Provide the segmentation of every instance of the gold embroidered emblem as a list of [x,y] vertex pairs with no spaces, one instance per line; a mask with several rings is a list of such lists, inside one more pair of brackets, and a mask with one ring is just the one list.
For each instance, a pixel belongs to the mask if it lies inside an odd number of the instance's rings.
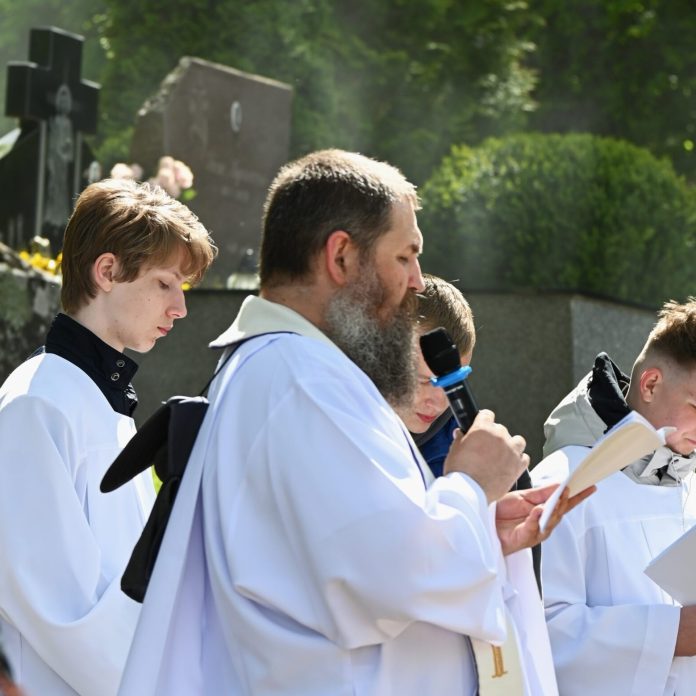
[[491,678],[497,678],[501,677],[508,672],[504,668],[503,653],[500,647],[491,646],[493,654],[493,659],[494,673]]

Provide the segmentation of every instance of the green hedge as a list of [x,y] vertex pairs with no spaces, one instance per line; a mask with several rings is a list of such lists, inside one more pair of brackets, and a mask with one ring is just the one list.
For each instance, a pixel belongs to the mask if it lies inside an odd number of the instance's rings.
[[425,238],[424,269],[459,282],[464,289],[518,289],[573,290],[597,293],[618,299],[657,306],[669,298],[682,299],[696,292],[696,274],[693,269],[696,234],[696,192],[675,173],[670,163],[655,158],[649,152],[622,141],[583,134],[559,135],[526,134],[488,140],[478,147],[455,146],[422,190],[424,210],[418,215]]

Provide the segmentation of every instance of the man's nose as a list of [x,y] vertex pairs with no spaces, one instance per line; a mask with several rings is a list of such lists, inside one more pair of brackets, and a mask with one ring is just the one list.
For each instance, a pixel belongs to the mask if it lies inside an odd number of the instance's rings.
[[422,292],[425,288],[424,281],[418,259],[415,257],[409,277],[409,288],[417,292]]

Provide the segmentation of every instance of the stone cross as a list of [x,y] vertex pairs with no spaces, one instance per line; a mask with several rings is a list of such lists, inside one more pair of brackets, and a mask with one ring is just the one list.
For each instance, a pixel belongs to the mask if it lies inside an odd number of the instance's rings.
[[[0,187],[22,180],[29,191],[18,190],[13,205],[8,202],[10,210],[0,208],[0,229],[15,226],[13,243],[25,246],[31,235],[49,237],[54,255],[60,249],[64,227],[71,212],[75,196],[82,190],[84,181],[83,171],[90,162],[82,162],[85,149],[81,135],[96,132],[99,85],[81,79],[81,64],[83,37],[53,27],[35,28],[30,31],[29,62],[12,62],[8,64],[6,114],[20,119],[20,135],[0,168]],[[18,234],[17,223],[22,227]]]

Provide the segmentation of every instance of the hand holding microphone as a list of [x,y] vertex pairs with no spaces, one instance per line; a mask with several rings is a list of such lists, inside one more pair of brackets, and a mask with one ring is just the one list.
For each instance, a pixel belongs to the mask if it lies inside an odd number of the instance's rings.
[[466,380],[472,368],[461,366],[458,350],[444,328],[439,328],[421,335],[420,342],[424,360],[435,376],[432,380],[433,384],[444,389],[462,435],[456,435],[445,462],[445,474],[457,471],[467,474],[481,486],[490,503],[505,495],[529,463],[529,456],[523,453],[527,442],[520,436],[511,436],[505,427],[495,422],[493,412],[484,410],[480,413]]
[[431,381],[434,386],[443,388],[449,401],[452,412],[462,433],[466,433],[473,423],[478,413],[476,402],[467,384],[466,379],[471,372],[471,367],[461,365],[459,353],[448,333],[444,328],[438,328],[424,334],[420,338],[420,345],[424,360],[435,376]]

